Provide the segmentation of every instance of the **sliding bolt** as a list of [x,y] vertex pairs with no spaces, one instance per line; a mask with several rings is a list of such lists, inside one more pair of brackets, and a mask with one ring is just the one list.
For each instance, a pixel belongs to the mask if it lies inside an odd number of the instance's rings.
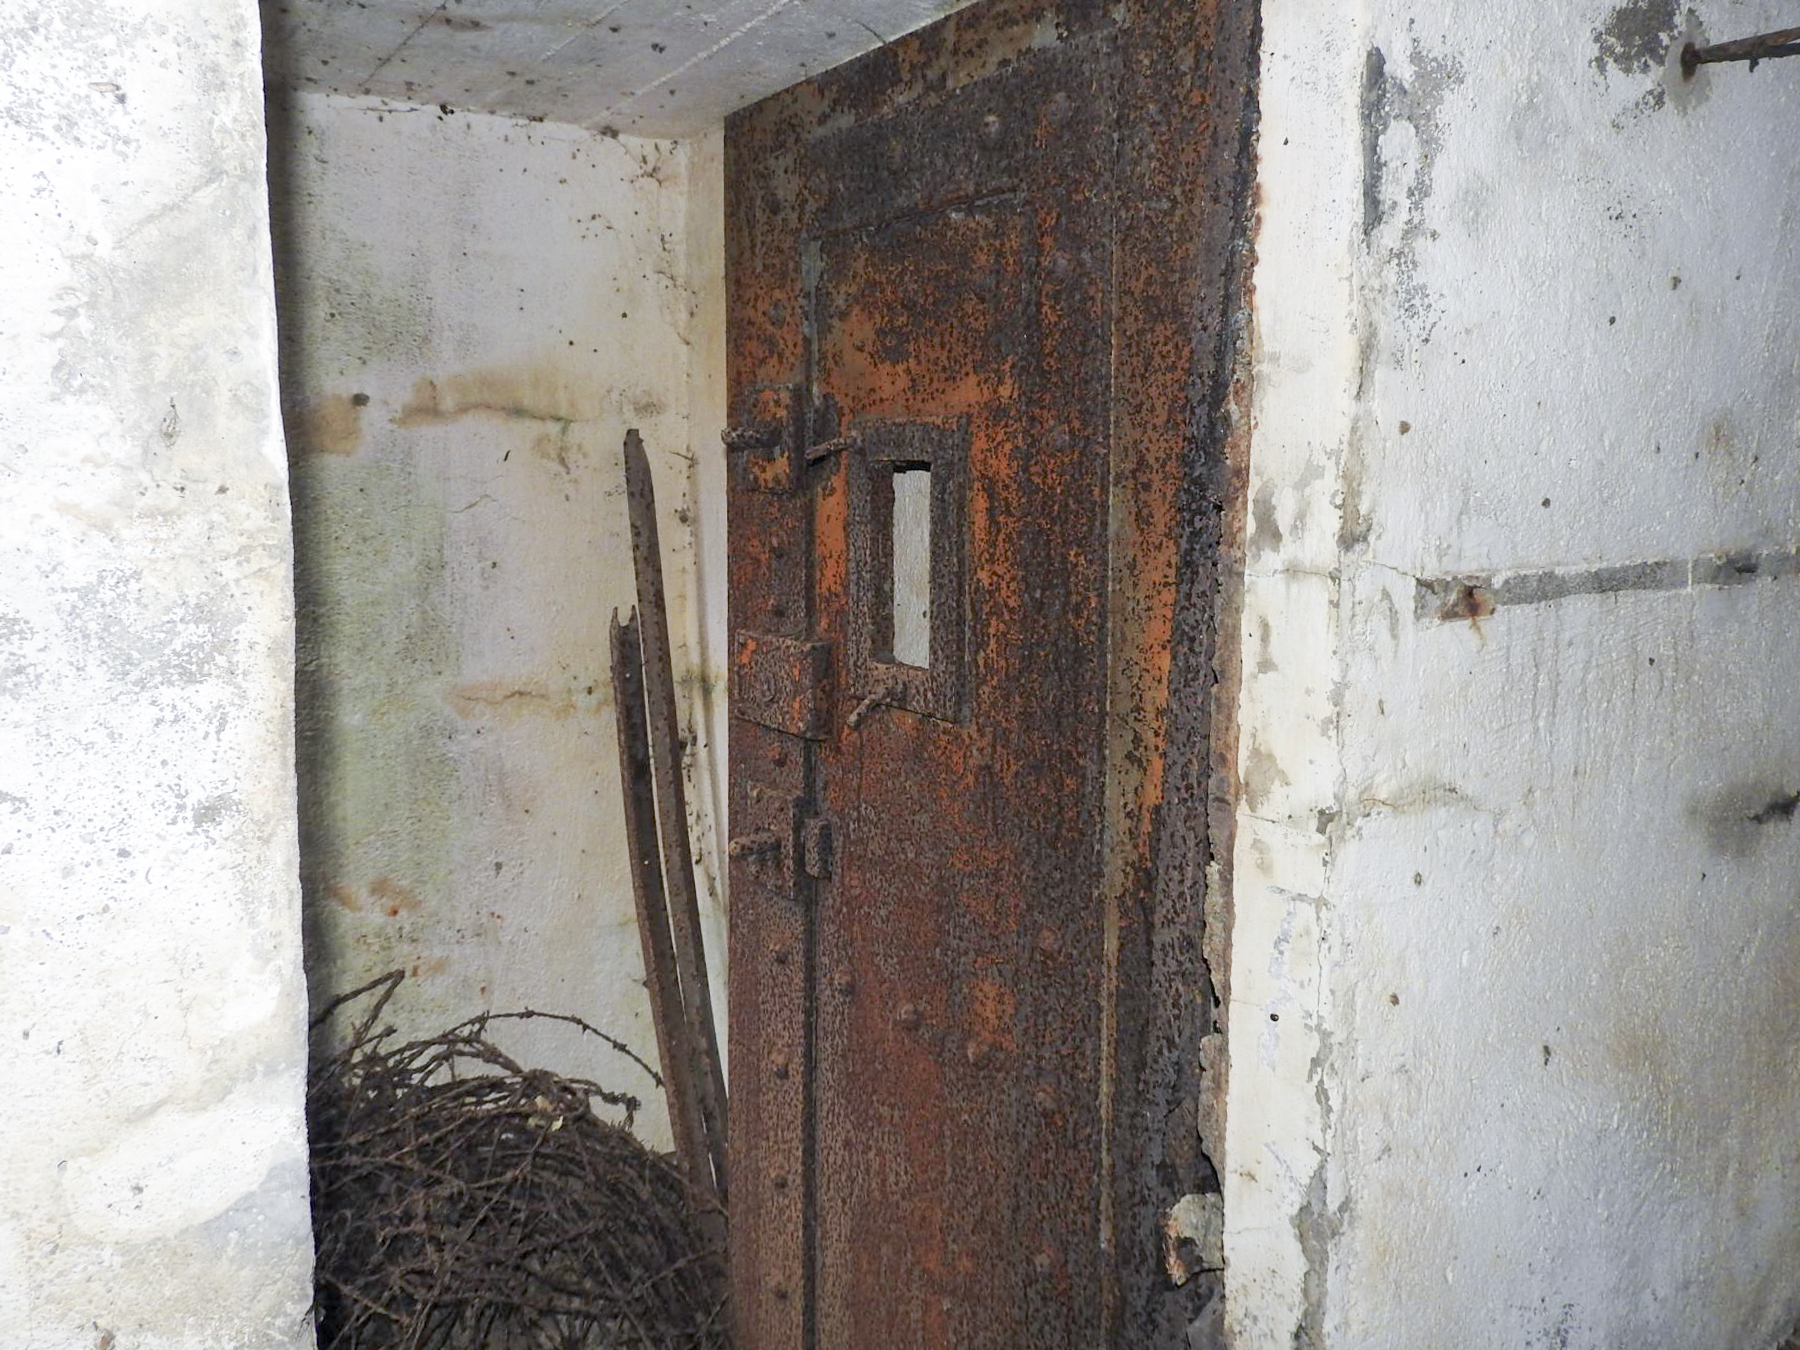
[[753,860],[780,855],[784,849],[782,839],[773,830],[760,830],[731,840],[728,846],[729,856],[735,859]]

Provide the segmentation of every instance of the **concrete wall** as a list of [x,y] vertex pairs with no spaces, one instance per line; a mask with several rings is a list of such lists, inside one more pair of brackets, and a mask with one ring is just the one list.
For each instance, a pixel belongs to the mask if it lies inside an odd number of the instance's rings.
[[[635,600],[619,451],[627,427],[641,428],[656,470],[667,576],[694,779],[690,798],[703,859],[715,857],[707,711],[713,687],[696,575],[696,461],[722,460],[717,425],[691,426],[689,398],[718,400],[695,361],[696,306],[718,303],[717,226],[691,242],[686,223],[691,169],[717,212],[717,142],[697,150],[479,114],[310,94],[279,99],[280,162],[274,180],[283,328],[284,394],[293,461],[299,599],[301,825],[311,984],[316,1000],[398,967],[412,976],[395,1009],[403,1031],[426,1034],[488,1009],[534,1008],[580,1014],[656,1062],[625,855],[608,664],[608,620]],[[530,1061],[643,1094],[647,1136],[665,1139],[662,1103],[649,1082],[603,1048],[549,1024],[529,1024],[508,1038]],[[725,945],[716,907],[709,949],[722,960]]]
[[310,1263],[303,1121],[304,1019],[292,772],[292,621],[286,468],[278,419],[257,20],[248,0],[17,0],[0,26],[0,288],[7,318],[0,332],[0,1079],[0,1344],[25,1350],[310,1346]]
[[1778,3],[1573,3],[1266,0],[1260,148],[1256,385],[1246,612],[1227,1189],[1229,1315],[1240,1347],[1772,1347],[1800,1317],[1800,1000],[1794,805],[1800,777],[1800,625],[1794,548],[1800,540],[1800,256],[1792,247],[1800,184],[1786,152],[1800,129],[1800,87],[1788,65],[1713,68],[1686,82],[1671,64],[1687,30],[1717,41],[1793,22]]

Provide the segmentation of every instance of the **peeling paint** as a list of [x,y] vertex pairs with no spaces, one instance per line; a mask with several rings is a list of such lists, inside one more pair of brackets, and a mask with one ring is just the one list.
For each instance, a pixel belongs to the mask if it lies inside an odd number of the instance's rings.
[[1800,576],[1800,548],[1786,546],[1773,549],[1709,554],[1695,558],[1618,564],[1599,568],[1536,570],[1445,578],[1416,578],[1415,617],[1434,617],[1441,622],[1485,618],[1501,607],[1546,604],[1574,597],[1639,592],[1663,592],[1742,585],[1758,581],[1771,581]]
[[1429,50],[1416,39],[1410,43],[1399,74],[1379,47],[1370,47],[1365,58],[1361,109],[1364,148],[1363,227],[1371,249],[1387,256],[1401,314],[1417,343],[1431,341],[1439,305],[1421,278],[1421,252],[1435,234],[1426,219],[1438,160],[1443,151],[1445,101],[1464,81],[1464,67],[1454,56]]
[[1610,69],[1624,75],[1647,75],[1664,64],[1672,40],[1680,25],[1680,8],[1676,0],[1632,0],[1611,10],[1604,23],[1593,30],[1592,39],[1596,50],[1592,62],[1593,69],[1603,76]]

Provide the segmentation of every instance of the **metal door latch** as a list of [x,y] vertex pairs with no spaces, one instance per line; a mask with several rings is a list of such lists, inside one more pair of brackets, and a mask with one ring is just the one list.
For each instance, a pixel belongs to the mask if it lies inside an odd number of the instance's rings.
[[869,715],[879,707],[898,703],[906,698],[906,685],[903,679],[896,676],[885,679],[860,702],[847,718],[846,725],[849,730],[858,730]]
[[732,662],[732,710],[737,716],[793,736],[816,740],[826,738],[828,725],[824,696],[831,677],[831,644],[746,631],[736,634]]
[[801,392],[798,387],[783,385],[753,391],[738,410],[740,419],[723,432],[722,439],[743,485],[750,490],[780,494],[792,493],[800,483],[799,446],[803,437]]
[[780,856],[784,848],[783,839],[772,830],[764,829],[730,840],[728,847],[729,856],[735,859],[753,860]]
[[796,898],[800,875],[818,879],[830,878],[833,862],[833,826],[829,817],[809,813],[803,800],[760,785],[752,785],[747,804],[746,832],[729,840],[726,851],[732,860],[749,865],[748,881],[759,890],[791,899]]

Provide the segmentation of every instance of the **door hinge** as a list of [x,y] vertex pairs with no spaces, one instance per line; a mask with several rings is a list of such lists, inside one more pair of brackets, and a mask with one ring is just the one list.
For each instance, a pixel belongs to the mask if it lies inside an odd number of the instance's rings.
[[741,417],[723,432],[722,439],[730,459],[732,471],[742,486],[755,491],[782,494],[794,492],[802,481],[803,401],[799,386],[785,385],[759,389],[747,397]]

